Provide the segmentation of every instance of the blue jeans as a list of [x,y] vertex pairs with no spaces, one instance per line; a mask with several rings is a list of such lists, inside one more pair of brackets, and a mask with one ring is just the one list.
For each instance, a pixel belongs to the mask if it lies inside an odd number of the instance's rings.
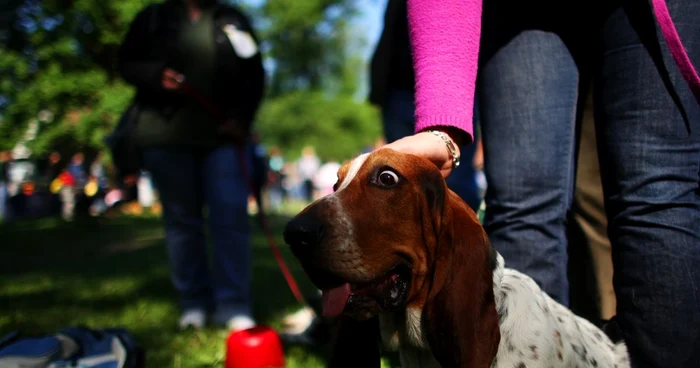
[[[387,144],[404,137],[409,136],[414,134],[415,122],[415,105],[413,92],[409,90],[397,89],[389,89],[387,92],[387,100],[384,105],[382,111],[384,134]],[[467,144],[461,147],[461,164],[447,179],[448,187],[456,193],[476,212],[480,206],[481,200],[476,180],[476,172],[472,164],[472,160],[476,149],[476,144]]]
[[7,201],[8,195],[7,190],[7,186],[5,182],[0,182],[0,222],[5,222],[9,219],[5,217],[6,215]]
[[281,211],[284,201],[284,194],[282,186],[276,183],[268,186],[269,205],[272,210],[277,212]]
[[[151,174],[163,206],[163,216],[166,232],[166,241],[172,281],[180,297],[182,309],[201,308],[209,311],[216,309],[215,319],[222,322],[237,314],[251,315],[251,271],[252,265],[251,232],[247,210],[248,189],[243,177],[236,148],[232,146],[224,146],[213,150],[203,151],[150,148],[144,151],[144,166]],[[212,266],[210,271],[204,228],[204,205],[208,213],[207,220],[212,240]],[[250,152],[246,154],[248,170],[251,166]]]
[[[683,102],[692,100],[690,89],[679,80],[673,64],[663,64],[664,45],[654,47],[658,34],[644,2],[628,2],[635,4],[612,10],[588,35],[595,43],[590,50],[591,58],[580,57],[576,44],[584,48],[588,46],[557,31],[556,26],[536,27],[531,23],[518,29],[511,22],[510,36],[496,30],[499,22],[517,18],[484,11],[484,24],[490,24],[483,34],[483,50],[478,87],[487,179],[485,226],[493,245],[503,254],[507,265],[529,274],[553,297],[564,304],[568,302],[566,221],[573,197],[577,133],[576,120],[580,85],[587,82],[582,76],[589,72],[593,79],[599,154],[615,273],[614,284],[618,302],[617,319],[630,351],[634,367],[697,367],[700,361],[700,113],[697,104]],[[669,5],[680,34],[695,65],[700,67],[700,2],[687,0],[669,0]]]

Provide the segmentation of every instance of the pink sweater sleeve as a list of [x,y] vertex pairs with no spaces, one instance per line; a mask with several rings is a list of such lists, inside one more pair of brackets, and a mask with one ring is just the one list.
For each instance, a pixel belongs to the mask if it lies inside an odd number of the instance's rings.
[[449,126],[459,128],[473,137],[473,110],[481,30],[482,0],[408,0],[408,14],[416,77],[416,132],[435,126]]

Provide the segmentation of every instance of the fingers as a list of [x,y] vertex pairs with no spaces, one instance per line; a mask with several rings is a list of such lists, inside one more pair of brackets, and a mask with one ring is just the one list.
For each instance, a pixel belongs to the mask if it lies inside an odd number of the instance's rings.
[[174,70],[170,68],[166,68],[163,72],[162,79],[162,84],[165,89],[172,90],[176,90],[180,88],[185,79],[183,75]]
[[165,77],[166,77],[170,79],[175,80],[179,82],[183,82],[181,81],[184,80],[184,76],[176,71],[170,68],[166,68],[163,73]]
[[433,162],[440,170],[443,176],[446,177],[452,172],[452,160],[449,151],[442,140],[438,137],[429,132],[422,132],[411,136],[405,137],[382,147],[389,148],[404,153],[417,155],[425,158]]

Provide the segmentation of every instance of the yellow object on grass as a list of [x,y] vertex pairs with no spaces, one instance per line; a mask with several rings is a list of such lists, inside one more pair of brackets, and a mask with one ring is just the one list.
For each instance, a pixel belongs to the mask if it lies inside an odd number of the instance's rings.
[[58,177],[52,181],[50,185],[50,189],[51,193],[56,194],[60,191],[63,185],[63,182]]
[[97,193],[98,189],[98,185],[96,180],[90,180],[85,186],[84,191],[87,196],[90,197],[94,196]]

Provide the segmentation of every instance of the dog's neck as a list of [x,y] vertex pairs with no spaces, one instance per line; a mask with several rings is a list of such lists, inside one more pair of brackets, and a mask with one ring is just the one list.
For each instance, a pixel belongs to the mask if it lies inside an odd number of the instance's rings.
[[[379,316],[381,336],[381,341],[385,349],[389,351],[399,351],[402,367],[411,368],[436,368],[440,366],[433,356],[423,330],[422,317],[422,309],[408,306],[404,311],[383,314]],[[493,290],[497,309],[500,319],[505,301],[502,285],[504,273],[504,258],[496,252],[496,264],[493,270]]]
[[[404,311],[391,313],[387,313],[380,315],[380,321],[381,339],[385,348],[390,351],[395,351],[405,345],[409,345],[418,349],[429,349],[423,330],[422,321],[422,309],[411,307],[407,307]],[[493,270],[493,289],[496,307],[499,314],[499,320],[501,317],[505,302],[505,294],[502,289],[502,284],[505,266],[504,259],[500,253],[495,252],[496,258],[496,264]]]
[[407,307],[404,311],[389,313],[379,315],[381,341],[384,348],[388,351],[398,351],[402,368],[439,368],[440,365],[433,355],[427,342],[423,331],[422,320],[422,309],[411,307]]
[[500,253],[494,251],[496,255],[496,265],[493,271],[493,286],[494,300],[499,317],[499,324],[500,324],[503,313],[505,306],[505,302],[504,298],[506,293],[502,289],[502,284],[505,266],[504,259]]

